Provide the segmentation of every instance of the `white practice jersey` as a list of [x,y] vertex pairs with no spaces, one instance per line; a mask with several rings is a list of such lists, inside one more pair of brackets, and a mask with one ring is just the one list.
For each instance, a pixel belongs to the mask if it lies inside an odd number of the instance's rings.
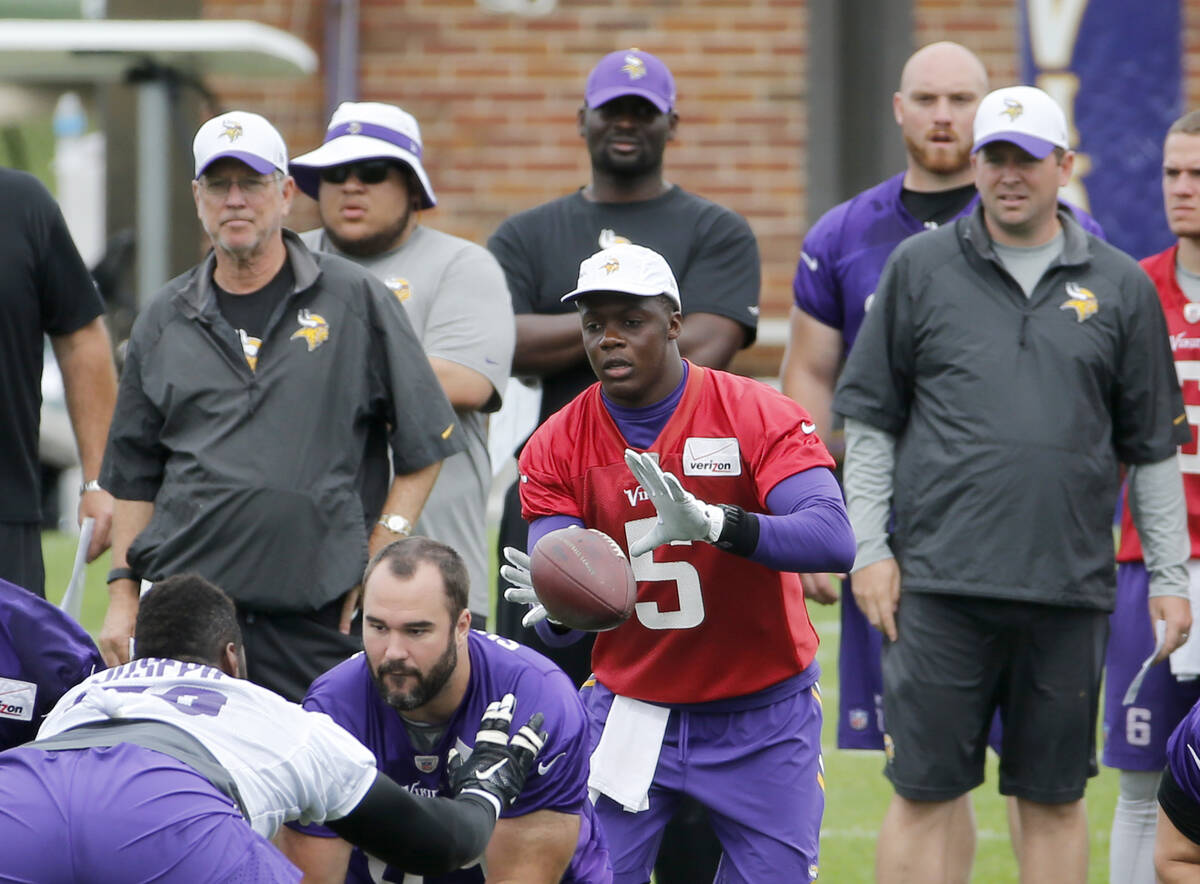
[[243,679],[231,677],[213,667],[167,659],[146,658],[98,673],[67,692],[46,718],[37,736],[43,739],[78,726],[118,719],[163,721],[191,733],[228,771],[236,784],[253,829],[269,839],[285,821],[319,822],[344,816],[360,803],[377,775],[374,755],[327,715],[306,710],[268,690]]

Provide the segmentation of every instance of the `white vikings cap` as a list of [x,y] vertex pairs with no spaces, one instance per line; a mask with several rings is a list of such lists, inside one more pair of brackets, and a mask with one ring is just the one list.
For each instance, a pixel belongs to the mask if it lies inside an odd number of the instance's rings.
[[195,177],[199,177],[212,162],[227,157],[238,159],[259,173],[264,175],[276,170],[286,174],[288,170],[287,149],[282,136],[264,117],[254,113],[234,110],[217,116],[204,123],[197,132],[193,144],[195,167]]
[[1067,122],[1062,109],[1046,92],[1032,86],[1015,86],[995,90],[984,97],[978,107],[974,121],[974,141],[972,152],[976,152],[985,145],[997,141],[1009,141],[1040,160],[1057,148],[1069,149]]
[[409,167],[417,177],[423,190],[422,209],[436,206],[436,198],[428,176],[422,165],[423,146],[418,123],[412,115],[393,105],[375,102],[342,102],[332,115],[321,147],[293,159],[293,174],[300,189],[315,199],[318,194],[321,169],[369,159],[393,159]]
[[581,262],[577,287],[561,298],[561,302],[570,302],[587,293],[598,292],[612,292],[643,296],[667,295],[679,309],[681,304],[677,282],[666,260],[658,253],[648,248],[631,244],[618,244],[602,250]]

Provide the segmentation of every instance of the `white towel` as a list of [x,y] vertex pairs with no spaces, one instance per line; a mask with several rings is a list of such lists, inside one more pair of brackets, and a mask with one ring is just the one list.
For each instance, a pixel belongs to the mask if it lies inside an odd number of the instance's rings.
[[1122,705],[1126,706],[1131,705],[1135,702],[1139,691],[1144,679],[1164,645],[1165,639],[1166,624],[1164,620],[1156,620],[1154,624],[1156,636],[1156,642],[1154,647],[1145,659],[1129,685],[1122,701]]
[[1200,560],[1193,559],[1188,561],[1189,579],[1189,593],[1192,612],[1193,623],[1188,640],[1179,648],[1170,655],[1170,666],[1172,674],[1179,680],[1190,680],[1200,676]]
[[670,709],[621,696],[615,696],[599,742],[590,759],[589,795],[594,803],[598,794],[603,794],[620,804],[627,812],[637,812],[649,809],[648,792],[656,769]]
[[94,531],[95,521],[93,517],[85,517],[80,526],[77,547],[72,570],[65,593],[60,604],[60,609],[76,621],[80,620],[85,584],[86,553]]

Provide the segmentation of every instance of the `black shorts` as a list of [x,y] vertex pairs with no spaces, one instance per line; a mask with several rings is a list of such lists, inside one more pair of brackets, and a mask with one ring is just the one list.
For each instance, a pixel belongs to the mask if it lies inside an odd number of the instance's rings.
[[1005,600],[903,592],[897,615],[898,641],[884,643],[882,664],[884,689],[886,773],[900,797],[920,801],[944,801],[959,797],[982,783],[989,725],[997,707],[1003,724],[999,792],[1047,805],[1065,803],[1082,798],[1087,778],[1097,774],[1095,739],[1102,667],[1108,630],[1107,612]]
[[0,578],[20,586],[45,599],[44,574],[41,541],[41,526],[35,522],[0,522]]
[[294,702],[300,702],[312,681],[318,676],[362,649],[361,615],[352,620],[350,635],[343,634],[338,629],[344,599],[339,598],[315,611],[303,613],[270,613],[237,607],[239,625],[242,631],[247,661],[247,679],[274,691]]

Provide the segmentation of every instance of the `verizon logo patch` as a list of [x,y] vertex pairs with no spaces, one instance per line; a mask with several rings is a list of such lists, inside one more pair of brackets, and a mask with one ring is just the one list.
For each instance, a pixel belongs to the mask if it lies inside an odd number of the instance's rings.
[[20,680],[0,678],[0,719],[31,721],[35,705],[37,688],[36,684]]
[[737,438],[709,438],[691,437],[685,440],[683,455],[683,475],[695,476],[704,475],[738,476],[742,473],[740,454],[740,447]]

